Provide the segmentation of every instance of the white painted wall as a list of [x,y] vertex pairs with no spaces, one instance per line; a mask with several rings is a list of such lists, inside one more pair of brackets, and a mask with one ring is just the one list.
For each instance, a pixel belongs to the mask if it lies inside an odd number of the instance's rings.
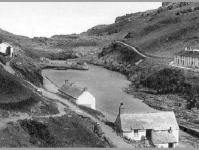
[[168,148],[168,144],[155,144],[155,147],[160,148]]
[[[177,129],[173,130],[172,131],[173,136],[177,139],[176,140],[177,143],[173,143],[174,145],[174,147],[178,145],[179,145],[179,130],[175,130]],[[155,144],[155,146],[157,146],[159,148],[168,148],[168,144],[170,143],[165,143],[167,144]]]
[[[160,148],[169,148],[169,145],[168,147],[169,144],[155,144],[155,147]],[[176,143],[173,143],[173,148],[175,148],[176,147]]]
[[[125,138],[134,140],[138,141],[141,140],[142,136],[146,137],[146,130],[138,130],[138,132],[137,137],[135,133],[134,135],[134,130],[131,132],[123,132],[123,137],[127,137]],[[174,147],[178,145],[179,145],[179,130],[173,130],[172,133],[176,139],[177,143],[174,143]],[[168,143],[166,144],[158,144],[154,145],[157,146],[158,148],[162,148],[160,147],[164,148],[168,148]]]
[[178,145],[179,141],[179,130],[173,130],[172,133],[176,139],[177,140],[177,144],[175,145]]
[[138,130],[137,136],[135,133],[134,135],[134,130],[131,131],[133,132],[125,132],[124,131],[123,136],[129,139],[136,140],[137,141],[141,140],[142,136],[146,137],[146,130]]
[[82,93],[78,98],[76,102],[77,104],[86,106],[90,106],[90,108],[95,109],[96,109],[96,108],[95,104],[96,106],[95,102],[96,104],[95,97],[87,91],[86,91]]
[[10,44],[6,43],[1,43],[0,46],[0,52],[2,53],[6,53],[7,46],[8,48],[10,45],[11,49],[11,55],[9,56],[12,56],[13,52],[13,48]]

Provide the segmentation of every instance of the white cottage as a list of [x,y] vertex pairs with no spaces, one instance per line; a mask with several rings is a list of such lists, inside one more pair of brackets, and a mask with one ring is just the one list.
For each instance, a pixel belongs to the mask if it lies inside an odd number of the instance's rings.
[[71,100],[75,102],[76,104],[81,105],[94,109],[96,109],[95,102],[95,97],[86,89],[88,88],[80,88],[75,85],[74,84],[67,81],[65,81],[65,83],[59,90],[60,94]]
[[145,139],[149,140],[152,145],[159,148],[173,148],[178,145],[179,139],[179,127],[176,120],[175,116],[173,112],[169,112],[163,111],[165,112],[144,113],[134,113],[130,114],[122,112],[121,113],[121,108],[120,106],[120,110],[115,122],[117,134],[128,139],[134,140],[137,141],[144,139]]
[[7,56],[13,57],[13,46],[11,44],[4,42],[2,43],[0,43],[0,54],[4,54],[2,55]]

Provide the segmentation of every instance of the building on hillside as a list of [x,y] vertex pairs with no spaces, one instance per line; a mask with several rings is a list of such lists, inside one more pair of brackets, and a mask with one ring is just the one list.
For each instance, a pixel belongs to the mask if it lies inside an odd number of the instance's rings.
[[8,56],[13,57],[13,53],[14,49],[12,45],[8,43],[4,42],[1,42],[0,45],[0,54],[4,56]]
[[71,100],[76,103],[76,104],[81,105],[94,109],[96,109],[95,104],[95,97],[86,89],[88,88],[82,88],[78,87],[72,83],[70,83],[70,82],[66,80],[64,85],[59,89],[60,94],[67,98],[67,99]]
[[165,112],[144,113],[133,113],[129,114],[122,110],[122,104],[119,109],[119,113],[116,119],[115,124],[117,134],[122,137],[131,140],[140,141],[144,139],[148,140],[151,145],[152,145],[159,148],[173,148],[177,146],[179,142],[179,127],[174,114],[173,112],[169,112],[163,111]]
[[43,62],[49,62],[49,59],[45,57],[40,57],[40,61]]
[[186,47],[184,51],[178,52],[180,53],[175,54],[174,59],[174,63],[175,65],[189,68],[197,68],[195,69],[199,68],[199,49],[195,49],[189,48]]

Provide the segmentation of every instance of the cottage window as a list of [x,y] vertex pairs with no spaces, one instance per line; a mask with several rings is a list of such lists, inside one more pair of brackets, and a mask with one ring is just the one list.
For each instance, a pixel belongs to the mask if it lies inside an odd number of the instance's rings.
[[134,136],[138,136],[138,130],[134,130]]
[[170,127],[168,131],[170,133],[172,133],[172,127]]

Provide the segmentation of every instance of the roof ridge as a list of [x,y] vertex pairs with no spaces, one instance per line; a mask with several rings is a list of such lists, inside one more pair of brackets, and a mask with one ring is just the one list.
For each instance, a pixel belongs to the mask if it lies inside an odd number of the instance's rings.
[[126,115],[139,114],[151,114],[164,113],[174,113],[174,111],[160,111],[156,112],[145,112],[131,113],[120,113]]

